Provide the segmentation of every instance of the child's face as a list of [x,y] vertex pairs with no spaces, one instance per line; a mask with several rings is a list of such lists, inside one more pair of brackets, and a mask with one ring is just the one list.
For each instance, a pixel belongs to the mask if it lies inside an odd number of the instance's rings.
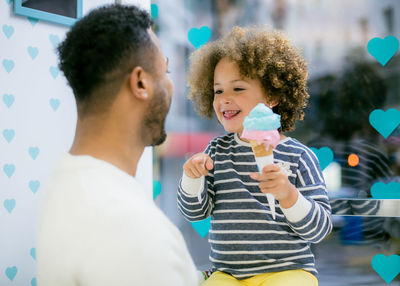
[[258,103],[263,103],[267,105],[266,94],[259,80],[254,79],[244,78],[240,75],[238,66],[233,62],[226,58],[222,58],[217,64],[214,73],[214,96],[213,107],[219,121],[227,132],[232,132],[241,134],[243,130],[243,120]]

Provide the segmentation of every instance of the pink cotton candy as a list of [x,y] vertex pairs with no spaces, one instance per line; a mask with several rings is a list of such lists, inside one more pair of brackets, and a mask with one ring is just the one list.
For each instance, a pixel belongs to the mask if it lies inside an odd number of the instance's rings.
[[256,140],[260,146],[263,142],[267,148],[265,149],[269,149],[269,145],[273,146],[274,149],[279,143],[280,139],[280,135],[278,131],[276,130],[271,130],[265,131],[267,130],[260,131],[256,130],[252,131],[243,130],[241,137],[248,140]]

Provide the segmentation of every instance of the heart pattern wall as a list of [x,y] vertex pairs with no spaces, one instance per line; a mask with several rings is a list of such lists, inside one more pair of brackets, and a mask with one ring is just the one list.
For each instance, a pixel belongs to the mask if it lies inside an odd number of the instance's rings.
[[[76,106],[72,91],[58,68],[58,62],[55,48],[64,37],[69,27],[13,14],[13,0],[0,0],[0,171],[0,285],[27,285],[36,286],[35,216],[39,208],[38,204],[42,189],[61,155],[70,148],[74,135],[77,117]],[[139,162],[137,178],[146,189],[150,190],[152,181],[152,149],[148,146]],[[116,2],[112,0],[86,0],[81,2],[83,15],[94,8]],[[149,4],[147,0],[139,0],[145,4]]]
[[0,0],[0,157],[0,285],[36,285],[35,213],[38,209],[38,200],[44,183],[49,176],[52,168],[60,156],[72,143],[76,120],[76,109],[72,93],[64,78],[58,69],[55,48],[63,38],[68,28],[25,17],[14,15],[12,1]]

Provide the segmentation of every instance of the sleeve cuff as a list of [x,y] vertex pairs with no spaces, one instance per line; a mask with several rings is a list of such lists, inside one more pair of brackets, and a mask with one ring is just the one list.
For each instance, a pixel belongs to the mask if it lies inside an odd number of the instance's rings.
[[204,182],[205,178],[206,177],[202,176],[199,178],[191,178],[189,177],[183,172],[181,184],[182,189],[187,195],[195,197],[199,195],[202,191],[204,187]]
[[305,218],[311,209],[312,208],[312,204],[299,192],[298,194],[298,198],[295,204],[291,207],[286,209],[281,207],[281,209],[288,220],[293,223],[296,223],[300,221]]

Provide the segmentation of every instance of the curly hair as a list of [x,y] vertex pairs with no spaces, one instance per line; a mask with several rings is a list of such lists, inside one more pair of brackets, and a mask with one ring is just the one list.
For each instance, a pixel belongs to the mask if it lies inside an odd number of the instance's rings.
[[112,5],[107,5],[94,10],[77,22],[66,35],[66,39],[58,46],[59,65],[74,93],[78,107],[78,113],[85,114],[89,112],[102,111],[109,106],[121,85],[125,75],[131,71],[135,66],[141,66],[149,72],[153,72],[151,56],[155,48],[148,31],[153,23],[151,18],[147,12],[141,10],[134,6]]
[[213,114],[213,104],[214,94],[213,85],[215,67],[222,58],[227,58],[233,61],[238,67],[241,75],[245,78],[258,79],[266,93],[269,100],[277,101],[279,104],[274,107],[273,111],[281,116],[281,131],[290,131],[295,129],[295,121],[304,119],[304,109],[308,103],[307,80],[308,74],[306,64],[296,48],[292,45],[282,32],[262,27],[252,26],[247,28],[234,27],[230,33],[221,39],[206,44],[192,54],[190,58],[191,62],[188,73],[189,99],[193,101],[196,111],[203,117],[211,119]]

